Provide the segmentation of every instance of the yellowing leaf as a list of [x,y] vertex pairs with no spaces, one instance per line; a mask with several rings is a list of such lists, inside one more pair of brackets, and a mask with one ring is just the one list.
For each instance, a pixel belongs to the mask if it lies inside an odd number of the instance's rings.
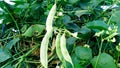
[[38,24],[30,26],[27,30],[23,35],[23,36],[30,37],[34,35],[36,31],[37,33],[38,31],[38,35],[40,35],[43,31],[45,28],[45,26],[43,25],[39,25]]

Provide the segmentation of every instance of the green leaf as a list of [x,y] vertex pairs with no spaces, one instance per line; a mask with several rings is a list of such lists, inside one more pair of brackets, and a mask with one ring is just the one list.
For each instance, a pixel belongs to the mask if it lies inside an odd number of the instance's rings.
[[120,32],[120,18],[119,20],[120,16],[120,9],[119,11],[115,11],[112,15],[110,21],[117,23],[116,24],[117,27],[118,25],[118,32]]
[[91,0],[90,3],[92,6],[92,7],[96,7],[103,1],[105,0]]
[[80,30],[79,29],[79,33],[83,34],[87,34],[91,32],[91,30],[85,26],[82,26]]
[[91,49],[86,47],[79,46],[75,48],[75,54],[79,59],[84,60],[90,60],[92,57],[92,50]]
[[119,20],[120,16],[120,11],[115,11],[112,15],[111,19],[110,20],[114,22],[120,22],[120,18]]
[[67,26],[67,29],[71,29],[77,32],[80,30],[80,27],[74,23],[69,23],[65,26]]
[[14,38],[14,39],[7,43],[7,44],[5,48],[10,49],[21,39],[17,38]]
[[74,45],[75,44],[77,39],[73,37],[71,37],[67,39],[66,42],[67,45],[66,45],[69,52],[72,52]]
[[4,67],[5,68],[12,68],[14,67],[10,64]]
[[[118,22],[117,21],[116,26],[118,26],[118,33],[120,33],[120,22]],[[119,35],[120,37],[120,34]]]
[[61,19],[63,19],[63,23],[66,24],[70,23],[71,21],[71,20],[70,16],[66,15],[63,15],[65,16]]
[[83,68],[81,64],[80,63],[80,59],[74,54],[72,55],[72,59],[74,66],[74,68]]
[[60,41],[60,45],[62,53],[62,54],[64,58],[67,62],[71,63],[72,67],[73,67],[72,59],[71,58],[66,47],[66,40],[65,35],[64,33],[61,37]]
[[110,55],[106,53],[103,53],[98,56],[94,57],[91,61],[93,67],[96,68],[117,68],[113,58],[112,59],[112,55],[111,57]]
[[75,15],[79,17],[85,14],[90,14],[90,11],[86,10],[77,10],[76,12],[75,10]]
[[28,3],[24,3],[24,4],[17,5],[16,8],[19,9],[17,8],[24,9],[28,8],[29,4]]
[[95,20],[95,21],[90,22],[86,24],[86,28],[87,27],[94,30],[94,29],[101,30],[107,30],[108,26],[104,21],[99,20]]
[[78,2],[80,0],[70,0],[68,1],[70,4],[74,4]]
[[44,25],[40,25],[36,24],[37,25],[33,25],[29,27],[23,35],[23,36],[30,37],[31,37],[36,34],[34,33],[37,33],[37,35],[40,35],[43,31],[45,28],[45,26]]
[[27,29],[27,25],[25,25],[21,28],[21,32],[24,33]]
[[80,63],[80,59],[75,55],[77,54],[73,54],[72,57],[71,57],[74,64],[79,64]]
[[0,48],[0,63],[5,61],[11,57],[7,50]]

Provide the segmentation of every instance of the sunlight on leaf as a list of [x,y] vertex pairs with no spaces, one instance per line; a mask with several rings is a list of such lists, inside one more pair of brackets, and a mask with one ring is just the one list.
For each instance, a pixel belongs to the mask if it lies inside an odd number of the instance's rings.
[[40,25],[36,24],[37,25],[33,25],[29,27],[23,35],[23,36],[32,37],[34,34],[35,36],[36,31],[38,36],[39,35],[43,32],[43,31],[45,28],[45,26],[44,25]]
[[79,46],[75,48],[75,53],[78,58],[84,60],[88,60],[92,59],[92,50],[91,49],[86,47]]
[[12,0],[4,0],[5,2],[11,5],[15,5],[15,3],[13,2],[10,1]]
[[9,53],[8,54],[7,50],[0,48],[0,63],[5,61],[11,57]]
[[[101,55],[100,53],[99,59],[98,56],[94,57],[91,61],[93,67],[96,68],[117,68],[115,64],[114,60],[110,55],[106,53],[102,53]],[[94,67],[96,63],[98,64],[95,66],[97,67]],[[97,58],[98,58],[98,62],[97,63]]]
[[107,30],[108,26],[104,21],[99,20],[95,20],[95,21],[90,22],[86,24],[87,27],[91,29],[103,30]]
[[85,14],[90,14],[90,11],[86,10],[77,10],[79,11],[75,11],[75,15],[79,17]]

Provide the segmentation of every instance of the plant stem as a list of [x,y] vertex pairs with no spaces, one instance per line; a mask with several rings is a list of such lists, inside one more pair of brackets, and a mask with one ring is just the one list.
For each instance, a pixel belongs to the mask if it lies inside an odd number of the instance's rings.
[[97,68],[97,64],[98,64],[101,52],[102,46],[104,39],[103,40],[101,35],[101,41],[100,45],[99,52],[96,63],[94,67],[95,68]]
[[[2,66],[1,68],[3,68],[10,64],[11,63],[15,62],[14,61],[18,60],[20,61],[16,64],[16,66],[21,62],[23,61],[25,57],[26,57],[34,51],[39,45],[38,43],[37,45],[36,45],[29,51],[25,54],[9,62]],[[19,60],[19,59],[20,59],[21,60]]]
[[25,18],[29,10],[32,6],[33,5],[38,1],[36,0],[34,1],[33,1],[27,9],[23,18],[24,21],[25,19]]
[[20,31],[17,23],[15,19],[7,8],[5,5],[5,8],[9,14],[15,24],[19,34],[20,34]]

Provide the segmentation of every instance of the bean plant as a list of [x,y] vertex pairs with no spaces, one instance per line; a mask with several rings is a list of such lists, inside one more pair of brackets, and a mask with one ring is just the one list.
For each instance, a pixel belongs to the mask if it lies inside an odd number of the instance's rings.
[[119,68],[120,66],[120,59],[119,61],[120,53],[120,1],[118,0],[12,0],[8,1],[6,0],[2,0],[4,1],[0,1],[0,68]]

